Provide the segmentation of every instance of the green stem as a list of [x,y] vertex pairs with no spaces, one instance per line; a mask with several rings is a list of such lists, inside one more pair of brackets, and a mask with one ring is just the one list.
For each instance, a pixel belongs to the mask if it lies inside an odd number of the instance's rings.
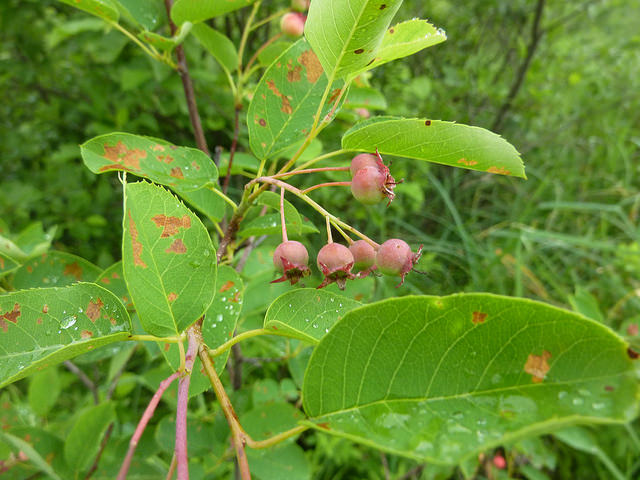
[[207,186],[208,189],[219,196],[232,207],[233,210],[236,211],[238,207],[233,200],[232,200],[222,192],[217,189],[213,186]]
[[234,345],[239,342],[243,340],[257,336],[271,334],[275,332],[264,329],[257,329],[243,332],[237,335],[230,340],[221,345],[217,348],[208,350],[209,355],[213,357],[217,356],[223,353],[228,350]]
[[250,30],[254,30],[278,17],[279,17],[287,13],[292,9],[288,8],[284,8],[286,9],[282,9],[271,15],[258,22],[250,28],[252,29]]
[[183,341],[183,337],[179,336],[173,337],[158,337],[151,335],[130,335],[126,340],[135,341],[150,341],[170,343],[179,343]]
[[253,440],[249,436],[247,439],[247,444],[250,448],[257,449],[261,449],[270,447],[279,443],[287,439],[295,436],[305,431],[310,427],[301,425],[286,431],[264,440],[258,441]]
[[244,29],[238,51],[238,62],[239,86],[241,83],[242,72],[243,62],[243,56],[251,26],[256,15],[261,5],[261,1],[257,1],[254,5],[252,10],[250,14]]
[[306,169],[310,166],[324,159],[339,155],[346,153],[353,152],[353,150],[344,149],[340,149],[335,151],[324,154],[317,157],[304,163],[292,171],[295,172]]
[[132,41],[136,44],[148,55],[156,60],[163,62],[169,65],[172,69],[177,69],[177,67],[173,61],[167,58],[162,57],[157,51],[154,47],[148,47],[143,43],[134,35],[118,23],[113,21],[107,21],[108,24],[117,29],[126,36]]

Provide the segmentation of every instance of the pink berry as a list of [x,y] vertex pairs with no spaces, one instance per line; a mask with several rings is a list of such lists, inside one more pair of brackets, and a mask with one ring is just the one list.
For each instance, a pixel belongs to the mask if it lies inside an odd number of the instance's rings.
[[301,278],[310,274],[310,270],[308,267],[309,256],[306,247],[301,243],[297,241],[285,241],[276,247],[274,254],[273,261],[274,265],[278,271],[284,275],[271,283],[289,280],[292,285],[298,282]]
[[376,252],[373,246],[365,240],[358,240],[350,245],[349,248],[353,256],[354,260],[353,268],[359,271],[368,269],[374,265],[376,256]]
[[368,166],[358,170],[352,179],[351,190],[354,197],[360,202],[367,205],[377,204],[385,198],[384,190],[385,176],[377,167]]
[[505,469],[507,465],[504,456],[498,454],[493,457],[493,463],[496,468],[501,469]]
[[351,279],[355,277],[351,272],[354,262],[354,258],[350,250],[343,245],[335,243],[329,243],[320,250],[317,257],[317,265],[326,278],[318,288],[321,288],[331,283],[336,282],[340,289],[344,289],[345,284],[347,279]]
[[421,256],[422,247],[414,254],[408,244],[400,239],[390,239],[383,243],[379,248],[376,254],[376,264],[380,272],[386,275],[397,276],[401,276],[401,282],[398,286],[402,285],[405,275],[410,271]]
[[365,108],[356,108],[355,111],[361,118],[366,119],[370,118],[371,114],[369,110]]
[[306,17],[300,13],[291,12],[284,15],[281,20],[280,24],[282,32],[286,35],[293,37],[299,37],[303,35]]
[[350,167],[351,177],[355,176],[356,172],[361,169],[365,167],[378,167],[379,160],[376,155],[365,153],[356,155],[351,162]]

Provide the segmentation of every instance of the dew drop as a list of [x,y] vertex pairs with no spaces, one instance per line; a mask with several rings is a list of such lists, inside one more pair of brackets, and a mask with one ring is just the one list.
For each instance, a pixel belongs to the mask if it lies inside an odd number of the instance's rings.
[[217,314],[216,319],[217,322],[222,322],[223,320],[223,315],[221,314]]
[[583,398],[577,397],[573,399],[572,403],[577,406],[582,405],[584,402]]
[[312,324],[313,328],[318,328],[318,324],[316,323],[314,323]]
[[600,402],[596,403],[594,403],[592,404],[592,408],[596,410],[600,410],[604,408],[605,408],[605,404]]

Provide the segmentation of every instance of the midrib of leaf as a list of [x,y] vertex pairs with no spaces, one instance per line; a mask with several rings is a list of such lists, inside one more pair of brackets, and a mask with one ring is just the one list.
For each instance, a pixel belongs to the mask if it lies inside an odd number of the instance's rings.
[[[160,288],[162,293],[163,299],[167,307],[174,326],[175,333],[179,334],[178,326],[175,317],[168,300],[162,275],[161,274],[156,262],[155,255],[151,251],[151,259],[155,272],[160,281]],[[139,235],[144,235],[146,243],[148,240],[145,229],[141,228],[139,230]],[[150,251],[154,250],[153,249],[159,239],[152,245],[148,243]],[[150,207],[147,211],[147,215],[148,214],[152,213]],[[134,268],[136,268],[134,264]]]
[[360,20],[362,17],[365,10],[369,3],[369,0],[366,0],[363,5],[359,13],[356,17],[356,21],[353,24],[346,41],[344,43],[331,76],[334,79],[335,73],[339,68],[339,66],[343,57],[346,52],[346,47],[353,35],[356,30]]
[[[364,408],[377,405],[386,405],[397,403],[425,403],[449,400],[464,399],[476,396],[517,391],[527,390],[535,388],[549,388],[557,386],[565,386],[581,384],[599,380],[615,378],[627,375],[631,375],[631,371],[625,371],[615,374],[610,374],[571,380],[554,382],[549,384],[539,383],[532,383],[528,385],[522,385],[502,387],[485,390],[461,393],[459,394],[443,395],[438,397],[416,397],[404,399],[382,399],[326,413],[310,418],[322,418],[357,411]],[[579,416],[583,418],[591,418],[593,417]]]

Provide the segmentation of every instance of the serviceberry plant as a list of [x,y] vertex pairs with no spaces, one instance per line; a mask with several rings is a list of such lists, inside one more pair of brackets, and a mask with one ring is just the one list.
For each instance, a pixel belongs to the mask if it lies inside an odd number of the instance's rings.
[[[409,171],[421,161],[474,171],[474,175],[526,178],[519,153],[505,139],[485,129],[443,120],[372,115],[352,99],[370,94],[375,68],[446,41],[444,31],[419,18],[392,24],[402,0],[296,0],[276,12],[259,0],[153,0],[147,3],[121,0],[60,0],[98,18],[123,35],[160,70],[180,78],[197,148],[175,145],[168,140],[124,132],[106,133],[79,146],[85,166],[95,174],[118,172],[123,193],[122,260],[104,271],[74,255],[7,241],[0,246],[4,294],[0,296],[0,386],[4,386],[74,357],[97,362],[113,355],[122,373],[131,357],[124,354],[127,342],[144,345],[155,368],[145,381],[157,388],[136,425],[124,422],[111,400],[115,387],[93,388],[96,405],[78,416],[66,439],[51,441],[65,452],[53,464],[11,432],[0,435],[51,478],[126,478],[132,472],[185,480],[195,468],[202,478],[229,478],[235,470],[239,478],[310,478],[306,439],[313,435],[337,436],[404,458],[429,464],[466,465],[482,452],[507,447],[515,440],[574,424],[627,422],[636,415],[638,389],[632,362],[638,356],[623,339],[601,325],[573,313],[529,300],[474,293],[440,296],[413,295],[427,278],[417,275],[387,298],[373,303],[356,291],[361,285],[384,286],[385,276],[400,277],[399,288],[417,267],[423,248],[400,238],[382,239],[371,222],[363,232],[353,226],[338,195],[318,202],[317,190],[348,188],[365,213],[375,210],[393,218],[395,197],[403,192],[390,170],[392,157]],[[190,49],[216,59],[215,80],[223,82],[232,132],[228,144],[209,149],[206,123],[201,122],[193,83],[208,77],[189,74]],[[289,389],[269,401],[261,400],[262,385],[254,384],[250,400],[243,399],[243,350],[258,344],[283,353],[277,360],[290,369]],[[175,395],[173,417],[157,423],[156,436],[171,447],[149,460],[135,451],[163,396]],[[239,12],[245,13],[241,34],[232,41],[220,26]],[[111,434],[129,438],[126,450],[109,446]],[[192,435],[216,448],[197,450]],[[498,469],[506,468],[504,457],[492,456]],[[320,244],[313,269],[308,255]],[[339,142],[339,150],[323,151],[323,146]],[[275,477],[265,465],[281,465]],[[263,366],[268,360],[260,357],[251,364]]]

